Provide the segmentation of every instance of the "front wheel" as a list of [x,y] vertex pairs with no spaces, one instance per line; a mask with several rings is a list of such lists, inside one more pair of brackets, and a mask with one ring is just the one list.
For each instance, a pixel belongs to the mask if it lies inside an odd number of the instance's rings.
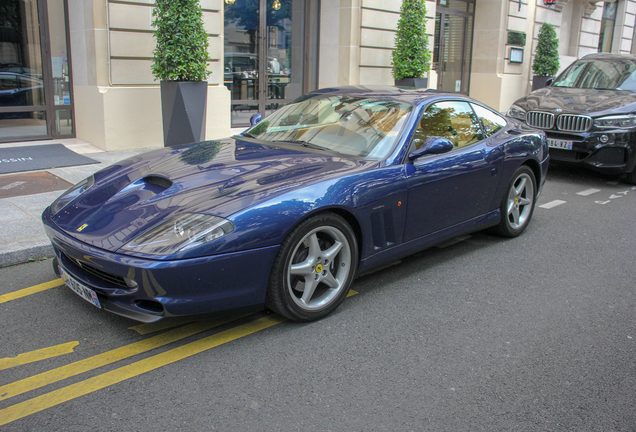
[[491,229],[493,232],[499,235],[507,237],[515,237],[521,234],[527,227],[532,217],[536,202],[536,180],[533,171],[528,167],[524,165],[516,170],[513,176],[506,193],[502,201],[500,209],[502,218],[499,224]]
[[636,185],[636,166],[632,171],[626,174],[626,181],[627,183],[632,185]]
[[273,265],[266,297],[266,307],[290,319],[297,321],[312,321],[323,317],[336,309],[346,296],[354,277],[358,259],[358,250],[355,235],[346,220],[336,214],[324,213],[310,218],[304,221],[290,233],[283,243]]

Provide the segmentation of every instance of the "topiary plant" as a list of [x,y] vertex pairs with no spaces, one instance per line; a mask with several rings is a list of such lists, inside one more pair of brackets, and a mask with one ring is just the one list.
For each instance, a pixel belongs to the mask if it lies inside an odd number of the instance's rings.
[[167,81],[205,81],[210,73],[207,69],[208,51],[208,41],[207,34],[204,28],[201,7],[198,0],[156,0],[156,5],[152,13],[154,19],[152,24],[155,28],[153,33],[156,40],[152,68],[153,73],[156,79]]
[[558,46],[559,42],[554,28],[551,24],[543,23],[539,32],[538,41],[535,58],[533,64],[533,71],[536,76],[555,76],[559,69],[560,64],[559,59]]
[[395,38],[395,48],[392,53],[392,73],[395,80],[400,80],[404,78],[421,78],[424,74],[430,70],[430,54],[428,46],[428,36],[425,31],[426,9],[425,4],[425,0],[403,0],[401,7],[397,32]]

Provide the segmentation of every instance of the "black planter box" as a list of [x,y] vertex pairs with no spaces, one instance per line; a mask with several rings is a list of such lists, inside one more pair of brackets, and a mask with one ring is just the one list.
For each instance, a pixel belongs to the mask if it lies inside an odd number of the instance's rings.
[[532,87],[532,91],[543,88],[547,87],[546,86],[547,81],[554,78],[555,77],[549,76],[533,76]]
[[425,88],[427,88],[428,78],[404,78],[400,80],[395,80],[395,86],[402,87]]
[[161,81],[160,85],[161,93],[164,142],[165,147],[201,141],[205,141],[206,110],[207,102],[207,81],[196,82]]

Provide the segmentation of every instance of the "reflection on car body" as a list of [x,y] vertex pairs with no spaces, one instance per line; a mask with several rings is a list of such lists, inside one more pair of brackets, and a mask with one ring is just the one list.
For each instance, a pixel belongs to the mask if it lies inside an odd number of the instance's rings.
[[108,166],[64,193],[43,214],[44,226],[56,252],[54,268],[69,275],[85,294],[93,291],[102,309],[148,323],[170,317],[197,317],[260,310],[266,307],[299,322],[318,319],[333,311],[345,298],[356,275],[456,236],[485,228],[511,238],[524,232],[530,222],[538,194],[545,181],[549,157],[545,134],[510,119],[463,95],[382,87],[350,86],[318,90],[293,101],[249,129],[243,136],[158,150]]

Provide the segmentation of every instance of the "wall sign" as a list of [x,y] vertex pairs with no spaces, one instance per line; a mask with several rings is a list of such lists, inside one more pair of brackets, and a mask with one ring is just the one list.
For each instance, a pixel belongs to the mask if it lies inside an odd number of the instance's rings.
[[509,62],[512,63],[522,63],[523,61],[523,48],[510,47],[510,51]]

